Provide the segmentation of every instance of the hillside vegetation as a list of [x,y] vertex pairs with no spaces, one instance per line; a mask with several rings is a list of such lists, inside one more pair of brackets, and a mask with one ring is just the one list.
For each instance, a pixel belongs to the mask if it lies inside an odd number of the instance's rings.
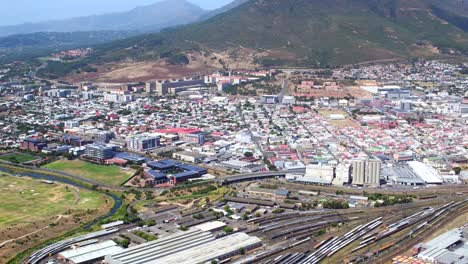
[[[111,62],[153,60],[172,58],[184,58],[184,54],[196,52],[209,56],[214,53],[223,53],[235,60],[253,60],[257,66],[303,66],[322,67],[388,59],[433,58],[444,56],[459,56],[468,54],[468,36],[466,25],[466,13],[457,9],[457,0],[281,0],[250,0],[230,10],[198,23],[165,30],[159,33],[142,35],[106,44],[97,48],[95,54],[85,61],[91,64],[103,64]],[[222,64],[229,68],[229,58],[223,58]],[[184,59],[175,61],[182,64],[190,62]]]

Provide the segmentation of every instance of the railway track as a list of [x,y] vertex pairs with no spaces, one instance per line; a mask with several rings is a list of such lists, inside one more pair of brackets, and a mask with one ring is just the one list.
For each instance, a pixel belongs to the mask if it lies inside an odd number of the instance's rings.
[[410,235],[406,235],[401,239],[392,243],[394,245],[387,250],[359,263],[386,263],[390,262],[393,258],[406,252],[412,247],[417,244],[423,242],[433,230],[441,228],[453,220],[453,216],[457,216],[464,213],[468,212],[468,204],[464,202],[464,204],[443,214],[433,222],[433,224],[427,226],[427,228],[421,229],[417,232]]

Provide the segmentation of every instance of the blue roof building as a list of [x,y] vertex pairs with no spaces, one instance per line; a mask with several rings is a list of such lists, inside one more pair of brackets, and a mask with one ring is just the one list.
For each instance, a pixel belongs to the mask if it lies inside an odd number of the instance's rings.
[[116,153],[115,157],[126,160],[131,162],[138,163],[144,163],[146,160],[146,158],[142,156],[136,154],[125,152],[118,152],[120,153]]
[[172,175],[173,180],[174,178],[174,182],[175,184],[178,183],[183,182],[193,178],[198,178],[199,176],[198,172],[194,171],[186,171]]
[[204,174],[208,173],[208,170],[204,168],[191,165],[187,164],[178,164],[177,167],[186,171],[191,171],[195,172],[200,176],[204,175]]
[[162,184],[167,183],[168,179],[168,178],[165,173],[158,172],[153,170],[146,170],[144,173],[147,178],[151,178],[150,182],[154,185]]
[[168,159],[164,160],[156,161],[149,162],[148,161],[147,166],[155,170],[157,170],[163,172],[173,169],[176,165],[180,164],[180,163],[174,160]]

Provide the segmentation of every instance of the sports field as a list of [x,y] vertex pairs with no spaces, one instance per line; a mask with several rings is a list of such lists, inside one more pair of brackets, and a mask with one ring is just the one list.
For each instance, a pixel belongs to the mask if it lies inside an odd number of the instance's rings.
[[125,170],[117,166],[111,166],[101,165],[90,163],[85,161],[77,160],[61,160],[45,165],[44,168],[46,168],[61,171],[78,176],[96,181],[100,183],[116,186],[118,186],[127,181],[133,175],[135,171],[131,169]]
[[15,163],[22,163],[30,161],[35,160],[38,158],[30,155],[19,153],[7,153],[9,154],[0,155],[0,160],[2,160]]
[[108,212],[113,204],[107,196],[99,193],[81,189],[71,186],[57,183],[49,184],[30,178],[21,178],[0,173],[0,263],[6,263],[9,258],[22,251],[46,240],[60,235],[100,216]]

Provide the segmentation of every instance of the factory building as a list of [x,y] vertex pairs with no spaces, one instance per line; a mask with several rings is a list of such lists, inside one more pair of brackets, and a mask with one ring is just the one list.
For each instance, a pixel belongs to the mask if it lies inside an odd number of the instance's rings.
[[126,249],[118,253],[109,255],[105,257],[105,262],[109,264],[158,264],[162,263],[167,264],[186,264],[209,263],[212,261],[221,261],[257,247],[261,246],[261,239],[243,233],[237,233],[216,239],[213,234],[196,229],[192,229],[185,232],[179,232],[169,236],[150,242]]

